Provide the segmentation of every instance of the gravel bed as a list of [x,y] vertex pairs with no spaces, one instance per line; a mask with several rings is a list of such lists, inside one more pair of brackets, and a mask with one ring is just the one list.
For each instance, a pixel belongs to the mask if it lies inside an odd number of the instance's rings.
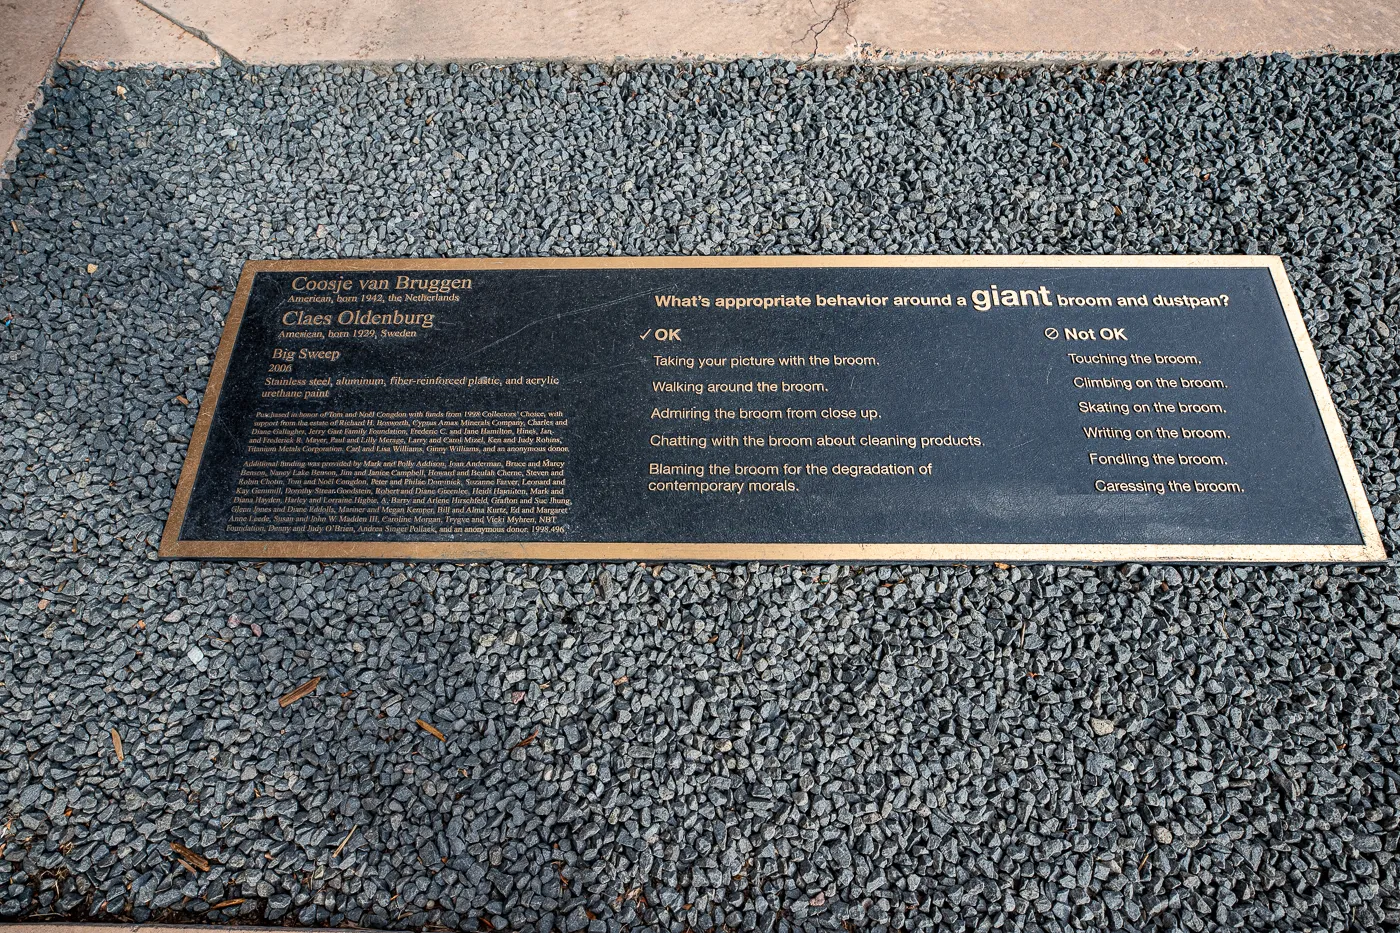
[[[0,206],[0,917],[237,921],[475,930],[1375,930],[1400,924],[1399,582],[1396,567],[1344,568],[481,565],[160,562],[155,549],[241,261],[276,257],[776,253],[1278,253],[1285,257],[1389,550],[1400,548],[1397,454],[1400,60],[1278,58],[1207,65],[993,72],[804,68],[772,63],[611,68],[540,67],[60,72]],[[283,709],[277,699],[316,675],[313,692]]]

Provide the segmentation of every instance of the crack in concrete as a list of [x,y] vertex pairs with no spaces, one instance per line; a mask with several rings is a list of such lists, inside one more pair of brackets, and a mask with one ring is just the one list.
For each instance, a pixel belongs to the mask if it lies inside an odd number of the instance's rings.
[[184,23],[162,10],[147,0],[133,0],[138,4],[195,38],[203,42],[212,48],[222,56],[240,67],[246,67],[245,63],[213,40],[205,31]]
[[[811,25],[803,36],[802,41],[810,36],[814,42],[810,60],[814,60],[819,53],[821,36],[834,24],[838,17],[843,20],[842,30],[852,43],[858,42],[851,31],[850,10],[858,0],[836,0],[829,15],[825,19]],[[813,12],[820,16],[815,0],[809,0]]]

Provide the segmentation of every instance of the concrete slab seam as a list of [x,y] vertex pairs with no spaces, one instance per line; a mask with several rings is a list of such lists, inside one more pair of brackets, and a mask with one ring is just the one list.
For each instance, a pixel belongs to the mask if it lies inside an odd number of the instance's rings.
[[205,31],[189,25],[180,21],[146,0],[135,0],[135,2],[191,36],[203,42],[215,50],[221,57],[229,60],[241,66],[245,63],[211,38]]

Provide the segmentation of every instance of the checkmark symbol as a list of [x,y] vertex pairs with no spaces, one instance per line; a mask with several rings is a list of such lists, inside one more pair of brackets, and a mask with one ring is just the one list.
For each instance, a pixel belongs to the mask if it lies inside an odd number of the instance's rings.
[[640,339],[644,340],[648,338],[648,336],[653,332],[649,329],[641,335],[640,334]]

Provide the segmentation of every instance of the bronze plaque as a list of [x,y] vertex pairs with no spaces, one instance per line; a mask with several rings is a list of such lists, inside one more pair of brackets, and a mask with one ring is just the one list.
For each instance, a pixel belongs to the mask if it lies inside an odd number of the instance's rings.
[[924,561],[1382,561],[1385,552],[1280,259],[1267,257],[729,257],[701,258],[292,261],[247,263],[229,315],[160,548],[171,558]]

